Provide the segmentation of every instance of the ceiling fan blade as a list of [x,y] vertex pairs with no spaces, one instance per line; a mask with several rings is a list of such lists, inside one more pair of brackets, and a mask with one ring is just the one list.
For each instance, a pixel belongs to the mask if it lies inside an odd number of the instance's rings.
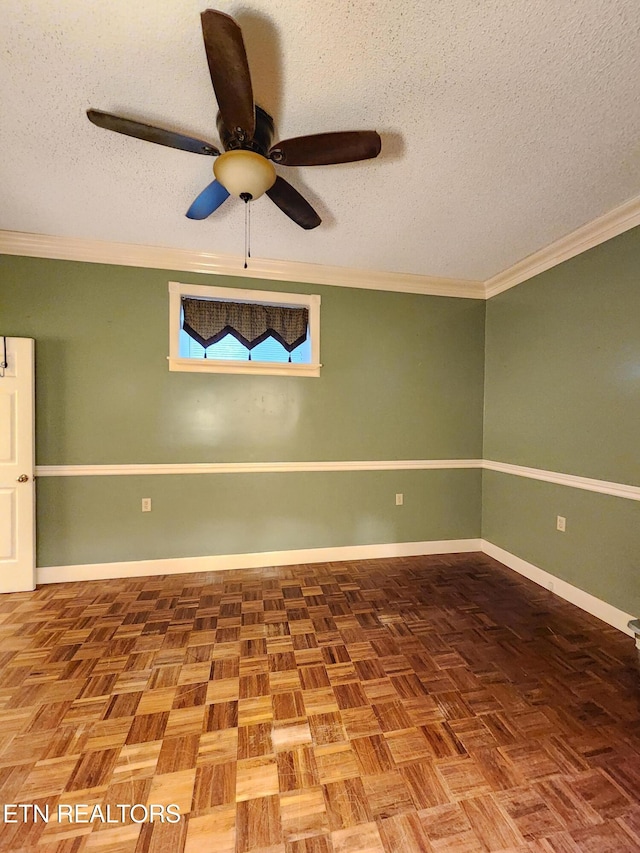
[[243,131],[247,139],[252,139],[255,131],[255,113],[251,80],[246,52],[240,26],[228,15],[219,11],[208,9],[201,14],[202,27],[206,54],[213,86],[223,121],[228,130],[233,133],[239,128]]
[[270,149],[268,157],[278,163],[289,166],[326,165],[358,161],[377,157],[381,149],[381,139],[376,131],[345,131],[297,137],[279,142]]
[[99,127],[151,142],[178,149],[200,154],[216,156],[220,153],[214,145],[208,142],[180,134],[175,132],[145,124],[105,112],[99,110],[89,109],[87,115],[90,121]]
[[188,218],[196,220],[201,220],[206,218],[214,212],[229,196],[229,192],[215,179],[194,200],[186,214]]
[[305,230],[310,230],[320,225],[321,219],[317,213],[298,191],[285,180],[278,175],[274,184],[265,194],[290,218]]

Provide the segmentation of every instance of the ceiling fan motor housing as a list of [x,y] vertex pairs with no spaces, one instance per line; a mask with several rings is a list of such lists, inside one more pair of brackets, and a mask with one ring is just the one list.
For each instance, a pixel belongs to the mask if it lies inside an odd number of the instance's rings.
[[224,123],[220,112],[218,112],[216,123],[221,142],[225,151],[240,149],[251,150],[265,157],[271,146],[274,134],[274,123],[272,118],[267,112],[255,104],[255,131],[252,139],[246,139],[237,131],[241,129],[229,130]]

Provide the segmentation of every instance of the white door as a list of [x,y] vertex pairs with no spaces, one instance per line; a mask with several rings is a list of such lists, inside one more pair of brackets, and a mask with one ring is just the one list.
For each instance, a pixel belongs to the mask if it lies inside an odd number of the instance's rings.
[[0,593],[35,589],[35,499],[34,476],[34,340],[25,338],[5,338],[0,335]]

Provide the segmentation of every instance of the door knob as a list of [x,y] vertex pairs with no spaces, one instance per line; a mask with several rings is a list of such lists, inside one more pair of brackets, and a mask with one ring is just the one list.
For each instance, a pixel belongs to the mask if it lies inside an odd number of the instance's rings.
[[25,474],[21,474],[17,479],[17,482],[21,483],[25,483],[29,480],[29,476]]

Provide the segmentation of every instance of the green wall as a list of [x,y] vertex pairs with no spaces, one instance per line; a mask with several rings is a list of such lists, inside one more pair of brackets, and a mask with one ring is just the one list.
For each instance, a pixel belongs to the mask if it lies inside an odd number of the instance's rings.
[[[42,565],[74,565],[86,563],[165,558],[417,541],[461,539],[479,536],[481,505],[481,471],[453,470],[419,471],[388,471],[194,475],[110,476],[42,478],[38,485],[38,555]],[[141,496],[152,497],[152,513],[140,513]],[[395,492],[404,493],[404,506],[395,507]]]
[[[38,465],[428,459],[477,458],[481,457],[485,304],[481,301],[202,275],[159,270],[4,256],[0,257],[0,326],[3,334],[36,338],[36,425]],[[478,537],[481,529],[480,472],[452,470],[306,474],[40,478],[38,485],[38,566],[328,546]],[[170,373],[167,366],[169,281],[321,294],[321,378]],[[153,512],[141,514],[140,498],[153,497]],[[395,507],[395,492],[405,492],[405,506]]]
[[[586,477],[640,486],[640,231],[638,227],[489,300],[486,315],[484,458]],[[483,480],[483,535],[487,540],[628,612],[640,613],[640,502],[529,480],[502,473],[485,472]],[[567,533],[556,532],[556,515],[567,517]]]
[[[483,537],[493,543],[579,588],[627,612],[640,615],[640,502],[492,471],[483,471]],[[556,515],[567,518],[566,531],[562,533],[556,530]]]
[[[487,301],[458,299],[7,256],[0,257],[0,332],[36,338],[37,458],[38,465],[435,459],[480,458],[640,486],[640,229],[634,229]],[[43,477],[37,483],[37,565],[46,566],[370,544],[483,537],[498,546],[624,610],[640,614],[640,502],[490,471],[469,470],[147,476]],[[168,280],[321,294],[321,378],[183,374],[168,372]],[[140,498],[152,497],[153,512],[140,513]],[[556,531],[556,515],[567,517],[566,534]],[[404,507],[395,507],[395,492],[405,493]]]

